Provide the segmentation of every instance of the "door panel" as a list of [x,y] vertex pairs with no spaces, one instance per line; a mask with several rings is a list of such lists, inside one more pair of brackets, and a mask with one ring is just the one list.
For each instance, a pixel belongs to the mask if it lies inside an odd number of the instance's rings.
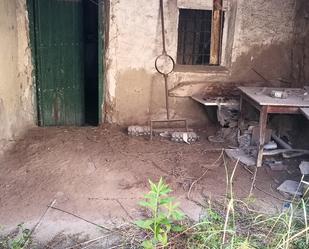
[[37,80],[39,115],[40,122],[42,126],[65,125],[80,125],[84,124],[84,57],[83,30],[83,13],[82,0],[34,0],[34,19]]

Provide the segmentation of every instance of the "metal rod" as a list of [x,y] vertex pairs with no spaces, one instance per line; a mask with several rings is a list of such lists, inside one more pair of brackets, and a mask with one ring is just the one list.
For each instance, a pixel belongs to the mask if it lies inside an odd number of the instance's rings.
[[271,135],[274,140],[285,149],[289,149],[292,150],[292,146],[291,146],[287,143],[274,133],[271,134],[273,135]]
[[150,123],[150,140],[152,140],[153,136],[154,127],[154,123],[170,123],[175,122],[173,123],[178,122],[184,122],[184,127],[187,133],[188,131],[189,133],[188,124],[188,123],[186,119],[171,119],[167,120],[151,120]]
[[165,92],[166,104],[166,108],[167,120],[171,119],[170,118],[169,107],[169,103],[168,88],[168,75],[166,74],[164,75],[165,87]]
[[[187,130],[188,132],[188,127],[187,120],[181,120],[183,119],[178,120],[174,120],[170,119],[169,104],[168,80],[168,74],[172,72],[174,70],[175,64],[174,60],[171,56],[167,54],[166,50],[165,41],[165,34],[164,15],[163,0],[160,0],[160,9],[162,33],[162,49],[163,51],[161,55],[156,58],[155,63],[155,67],[158,72],[164,77],[165,90],[166,110],[167,119],[165,120],[151,120],[150,123],[150,140],[152,140],[153,135],[154,123],[157,122],[166,122],[168,123],[173,122],[177,122],[181,121],[185,123],[186,132]],[[173,63],[173,67],[171,71],[169,72],[165,72],[160,70],[157,64],[158,61],[161,56],[168,57],[171,61]]]

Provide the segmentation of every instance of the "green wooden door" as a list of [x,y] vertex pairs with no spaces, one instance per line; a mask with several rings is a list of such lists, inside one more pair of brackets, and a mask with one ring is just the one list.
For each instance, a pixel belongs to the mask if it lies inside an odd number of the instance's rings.
[[67,125],[80,125],[84,124],[84,58],[83,31],[83,11],[82,0],[33,0],[34,16],[34,31],[36,63],[37,93],[40,125],[46,126]]

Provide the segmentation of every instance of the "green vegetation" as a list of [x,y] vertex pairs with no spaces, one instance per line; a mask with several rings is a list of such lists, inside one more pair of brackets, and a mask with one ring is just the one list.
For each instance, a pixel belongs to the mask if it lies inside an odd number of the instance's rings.
[[[226,169],[227,192],[226,197],[222,202],[217,201],[205,200],[203,217],[199,223],[192,223],[189,219],[185,219],[184,215],[179,209],[178,205],[170,195],[172,191],[166,183],[161,178],[157,184],[150,181],[150,191],[144,196],[145,200],[139,203],[147,212],[149,218],[141,220],[135,222],[136,226],[131,225],[111,230],[108,236],[118,234],[120,244],[116,247],[111,248],[138,248],[142,247],[146,249],[172,248],[179,249],[309,249],[309,228],[308,224],[309,200],[304,197],[298,200],[294,197],[286,206],[285,210],[272,215],[259,212],[249,206],[255,201],[252,196],[244,201],[239,200],[235,198],[233,188],[233,180],[238,164],[235,165],[229,176],[227,166],[224,160],[224,165]],[[4,238],[0,240],[0,249],[22,249],[31,248],[31,232],[20,224],[17,230]],[[89,245],[97,240],[91,240],[82,243]],[[306,192],[303,196],[307,196]]]
[[233,178],[238,165],[236,164],[230,176],[227,177],[228,185],[225,203],[206,201],[204,218],[198,223],[185,226],[181,229],[174,223],[183,219],[182,213],[177,210],[177,205],[172,204],[172,198],[167,196],[172,190],[160,179],[159,183],[155,184],[150,181],[151,191],[145,195],[147,201],[139,203],[151,211],[151,217],[145,220],[135,222],[147,235],[148,239],[141,244],[145,248],[167,248],[210,249],[309,249],[309,236],[308,215],[309,207],[308,200],[302,199],[297,201],[294,197],[286,210],[274,215],[268,214],[263,214],[248,207],[253,201],[246,202],[235,199],[233,191]]
[[30,230],[23,227],[23,224],[19,224],[17,228],[17,231],[0,240],[0,248],[7,249],[22,249],[26,248],[27,244],[31,242]]
[[194,225],[186,235],[186,248],[233,249],[302,249],[309,248],[308,241],[309,237],[305,234],[309,231],[305,221],[305,216],[301,216],[301,209],[293,209],[293,205],[286,212],[276,215],[271,216],[250,211],[245,203],[236,201],[231,208],[230,216],[227,216],[227,208],[222,212],[218,211],[224,208],[217,203],[217,207],[207,208],[207,215],[202,222]]
[[182,220],[184,217],[183,213],[178,210],[178,204],[173,204],[173,198],[167,195],[172,191],[168,186],[169,185],[164,184],[162,178],[161,178],[159,182],[155,184],[149,180],[151,191],[143,197],[147,200],[140,202],[140,205],[149,209],[151,213],[151,217],[148,219],[136,221],[136,225],[141,228],[147,231],[151,231],[150,239],[144,241],[142,244],[143,247],[149,249],[155,248],[158,246],[167,246],[169,239],[168,237],[170,232],[180,231],[182,228],[174,223],[174,222]]

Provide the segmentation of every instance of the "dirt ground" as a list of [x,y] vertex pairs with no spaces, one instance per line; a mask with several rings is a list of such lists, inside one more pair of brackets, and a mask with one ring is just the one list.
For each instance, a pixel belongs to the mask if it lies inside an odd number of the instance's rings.
[[[198,220],[202,208],[196,203],[203,203],[206,196],[215,200],[224,196],[226,189],[226,174],[221,160],[217,165],[212,165],[220,155],[223,144],[213,144],[207,141],[207,136],[213,133],[215,129],[199,130],[200,141],[191,145],[171,142],[163,138],[155,138],[152,142],[143,137],[129,137],[123,128],[104,126],[101,127],[65,128],[36,128],[28,132],[24,137],[17,140],[10,150],[3,154],[0,158],[0,223],[3,233],[15,227],[23,221],[29,229],[35,224],[51,202],[56,199],[56,207],[73,213],[94,222],[110,227],[134,220],[143,215],[137,203],[148,189],[148,179],[156,181],[162,176],[173,190],[173,194],[181,204],[181,208],[192,220]],[[63,213],[56,210],[49,210],[34,235],[46,241],[56,235],[64,233],[90,237],[99,232],[96,227],[75,217]],[[282,206],[281,196],[274,190],[278,183],[287,176],[280,173],[275,174],[263,168],[258,171],[257,188],[254,192],[256,200],[254,205],[265,211],[273,210]],[[238,166],[234,181],[234,188],[237,198],[243,199],[248,196],[251,183],[251,173],[242,166]],[[203,174],[208,169],[204,177],[193,186],[189,201],[187,195],[191,184]],[[229,162],[229,171],[233,169],[234,163]]]

